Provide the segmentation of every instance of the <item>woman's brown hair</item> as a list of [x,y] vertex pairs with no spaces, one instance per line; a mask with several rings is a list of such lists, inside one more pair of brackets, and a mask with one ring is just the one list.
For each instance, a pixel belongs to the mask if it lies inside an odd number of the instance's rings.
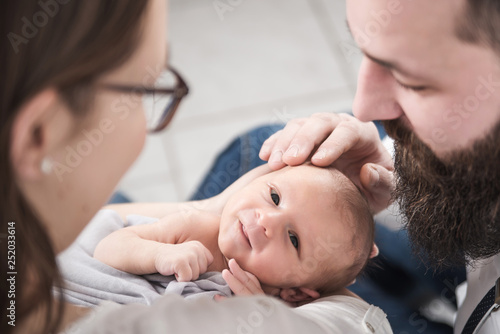
[[[133,53],[139,43],[144,15],[149,0],[55,0],[21,1],[2,1],[0,5],[0,32],[4,42],[0,50],[0,72],[2,76],[0,84],[0,231],[1,295],[0,299],[1,333],[10,333],[15,327],[8,324],[9,307],[12,299],[16,302],[15,325],[19,324],[30,313],[40,309],[46,310],[42,329],[42,333],[57,332],[63,309],[63,303],[55,303],[52,296],[52,287],[62,287],[62,280],[59,274],[51,241],[41,221],[24,197],[15,181],[13,168],[10,159],[10,139],[13,122],[22,104],[42,90],[49,87],[56,88],[75,116],[84,117],[89,113],[93,95],[92,84],[105,73],[122,65]],[[8,255],[8,222],[14,222],[15,230],[15,267],[9,268]],[[11,296],[11,285],[7,283],[7,272],[15,271],[15,297]]]

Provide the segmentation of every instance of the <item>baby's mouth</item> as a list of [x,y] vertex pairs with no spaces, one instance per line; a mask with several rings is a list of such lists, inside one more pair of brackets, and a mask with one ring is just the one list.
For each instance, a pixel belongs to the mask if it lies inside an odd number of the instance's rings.
[[240,220],[240,224],[242,232],[247,241],[250,246],[251,247],[252,247],[250,241],[250,240],[245,227],[241,221]]

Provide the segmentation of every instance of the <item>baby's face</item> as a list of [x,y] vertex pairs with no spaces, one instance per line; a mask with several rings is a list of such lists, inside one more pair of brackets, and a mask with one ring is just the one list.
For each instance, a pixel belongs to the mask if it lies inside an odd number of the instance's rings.
[[356,255],[353,245],[355,237],[355,228],[341,197],[336,190],[346,186],[345,182],[350,182],[339,172],[339,176],[332,176],[332,172],[326,169],[310,166],[285,167],[285,168],[258,178],[230,198],[222,213],[219,236],[219,247],[227,259],[234,258],[243,269],[256,275],[263,285],[283,288],[299,286],[313,288],[325,268],[332,268],[340,273],[352,264]]

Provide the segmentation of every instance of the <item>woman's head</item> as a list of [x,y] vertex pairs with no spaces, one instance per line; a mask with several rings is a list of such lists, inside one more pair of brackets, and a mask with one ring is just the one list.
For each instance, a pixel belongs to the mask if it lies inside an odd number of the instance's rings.
[[[145,138],[145,121],[139,97],[122,95],[99,87],[102,83],[115,83],[143,85],[154,81],[153,73],[164,66],[166,57],[165,1],[136,1],[94,1],[81,2],[74,1],[59,5],[58,11],[24,44],[20,44],[17,49],[9,44],[5,63],[6,85],[1,92],[3,136],[1,141],[6,160],[10,163],[11,174],[26,199],[47,224],[57,223],[59,216],[74,224],[59,224],[58,235],[65,234],[65,240],[56,241],[57,250],[63,249],[71,241],[76,225],[86,223],[106,201],[120,178],[139,154]],[[23,35],[26,19],[37,22],[38,13],[44,11],[43,7],[34,4],[28,13],[23,5],[9,11],[10,32]],[[44,174],[40,167],[45,160],[53,164],[50,174]]]
[[373,248],[373,220],[368,204],[356,187],[338,170],[315,167],[309,164],[295,167],[287,167],[260,177],[232,196],[223,210],[219,235],[219,246],[226,258],[234,258],[241,267],[257,276],[263,286],[292,290],[293,298],[304,297],[316,297],[320,294],[327,294],[346,286],[356,277],[366,263]]
[[[162,0],[50,1],[9,1],[0,5],[2,35],[8,37],[1,50],[0,68],[3,76],[0,93],[1,199],[1,224],[5,234],[7,221],[15,221],[17,232],[17,260],[24,268],[18,268],[20,292],[26,297],[29,292],[38,294],[31,303],[50,298],[50,286],[56,274],[54,255],[70,244],[85,224],[107,200],[121,177],[137,157],[144,143],[146,128],[140,97],[122,94],[99,88],[103,84],[121,84],[151,86],[165,65],[166,55],[166,2]],[[33,280],[46,286],[28,292],[24,280],[28,270]],[[29,308],[25,305],[20,305],[18,316]]]

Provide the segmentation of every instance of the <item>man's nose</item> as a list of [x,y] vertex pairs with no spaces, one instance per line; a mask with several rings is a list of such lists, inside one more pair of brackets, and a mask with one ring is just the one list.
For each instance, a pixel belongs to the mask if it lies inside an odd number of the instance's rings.
[[362,121],[383,120],[396,119],[403,115],[403,111],[396,99],[394,89],[397,88],[394,78],[388,69],[376,63],[365,56],[362,62],[359,73],[356,95],[353,104],[353,112],[356,117]]

